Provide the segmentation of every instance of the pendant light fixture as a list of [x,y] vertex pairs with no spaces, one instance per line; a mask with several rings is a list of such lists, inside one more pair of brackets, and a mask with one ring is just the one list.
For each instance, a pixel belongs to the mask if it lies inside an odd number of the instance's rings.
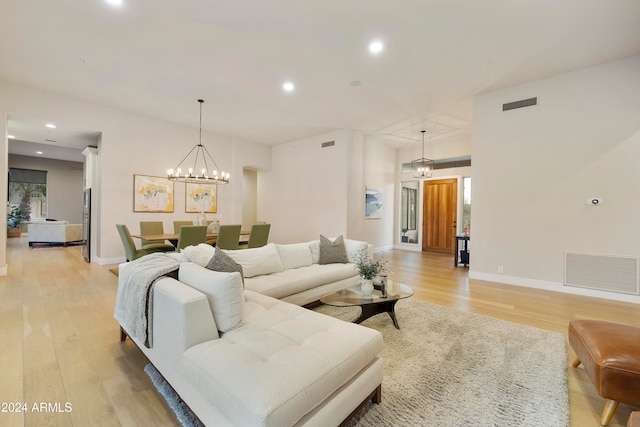
[[414,178],[431,178],[433,173],[434,165],[435,164],[434,160],[428,159],[424,157],[424,144],[425,130],[422,130],[422,158],[412,161],[412,166],[413,174]]
[[[229,182],[230,174],[220,171],[215,161],[202,143],[202,106],[204,100],[198,99],[200,106],[199,141],[180,162],[176,167],[167,171],[168,179],[180,182],[217,184],[226,184]],[[191,163],[193,165],[185,171],[182,169]],[[193,162],[190,161],[193,157]]]

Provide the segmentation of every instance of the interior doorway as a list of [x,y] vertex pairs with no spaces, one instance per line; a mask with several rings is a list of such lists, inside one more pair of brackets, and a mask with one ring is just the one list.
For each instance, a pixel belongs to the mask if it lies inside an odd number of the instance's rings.
[[430,180],[424,181],[423,192],[423,198],[422,251],[454,254],[455,248],[455,236],[457,229],[457,214],[458,182],[457,178]]

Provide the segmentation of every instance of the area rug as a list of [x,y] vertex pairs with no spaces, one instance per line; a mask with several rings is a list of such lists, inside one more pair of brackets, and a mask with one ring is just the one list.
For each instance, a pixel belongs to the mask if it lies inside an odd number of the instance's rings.
[[[380,314],[365,321],[362,325],[382,331],[385,345],[382,355],[385,363],[381,405],[368,403],[349,421],[348,426],[427,426],[450,427],[470,426],[521,427],[556,427],[569,426],[569,410],[565,338],[560,334],[471,313],[463,312],[410,298],[397,303],[396,313],[401,329],[396,330],[387,314]],[[192,414],[160,376],[156,374],[159,389],[184,426],[196,425]],[[317,311],[350,321],[359,315],[359,308],[340,308],[320,306]]]
[[[368,403],[351,421],[348,426],[509,426],[554,427],[569,426],[569,409],[565,339],[561,334],[480,315],[460,311],[410,298],[396,303],[396,314],[401,330],[395,329],[388,314],[381,314],[364,321],[362,325],[382,331],[385,346],[382,355],[385,363],[381,405]],[[316,310],[346,320],[356,319],[360,308],[348,309],[322,306]]]
[[175,392],[162,376],[152,364],[147,364],[144,369],[147,374],[158,391],[165,399],[171,410],[175,413],[176,417],[182,426],[187,427],[203,427],[203,425],[193,413],[190,409]]

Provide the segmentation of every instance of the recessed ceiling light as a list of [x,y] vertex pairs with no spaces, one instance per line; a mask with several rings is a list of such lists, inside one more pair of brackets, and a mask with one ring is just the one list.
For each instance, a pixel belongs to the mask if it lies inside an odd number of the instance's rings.
[[36,151],[36,154],[41,155],[44,153],[41,151]]
[[292,92],[295,90],[295,86],[292,82],[288,81],[284,83],[283,83],[282,87],[284,91],[288,92]]
[[15,136],[13,135],[7,135],[7,138],[10,139],[15,139]]
[[108,3],[114,6],[118,6],[122,5],[123,1],[121,0],[104,0]]
[[384,47],[384,45],[381,41],[377,40],[373,41],[369,44],[369,50],[371,54],[378,54],[383,51]]
[[49,123],[49,124],[44,125],[49,128],[56,128],[56,125],[52,124]]

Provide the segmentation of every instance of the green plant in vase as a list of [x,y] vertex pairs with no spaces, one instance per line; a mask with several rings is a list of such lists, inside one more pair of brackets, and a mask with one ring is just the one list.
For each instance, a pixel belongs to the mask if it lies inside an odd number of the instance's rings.
[[25,219],[25,214],[24,209],[20,206],[10,206],[7,215],[7,229],[8,237],[19,237],[21,233],[21,229],[20,225]]
[[369,256],[368,251],[362,250],[358,252],[356,260],[355,267],[357,269],[362,280],[362,290],[364,295],[367,296],[371,295],[373,291],[373,279],[379,274],[385,271],[386,261],[375,260]]

